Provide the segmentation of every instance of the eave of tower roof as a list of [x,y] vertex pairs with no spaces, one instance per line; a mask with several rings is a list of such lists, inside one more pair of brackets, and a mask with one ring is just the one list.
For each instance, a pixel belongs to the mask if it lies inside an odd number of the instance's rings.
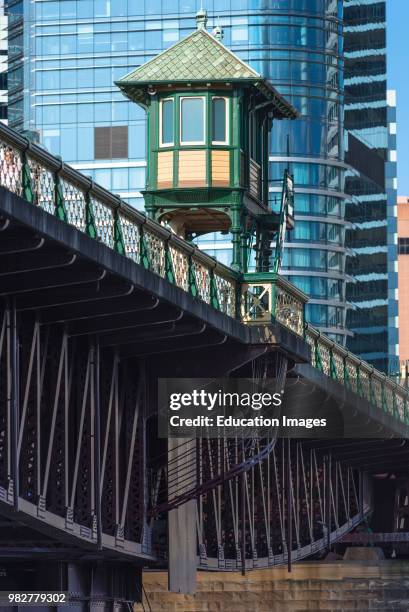
[[271,100],[275,107],[275,113],[277,117],[295,118],[298,112],[256,71],[227,48],[205,29],[199,29],[122,78],[116,83],[126,96],[142,105],[146,97],[145,90],[150,86],[206,83],[231,83],[253,85],[258,88],[267,100]]

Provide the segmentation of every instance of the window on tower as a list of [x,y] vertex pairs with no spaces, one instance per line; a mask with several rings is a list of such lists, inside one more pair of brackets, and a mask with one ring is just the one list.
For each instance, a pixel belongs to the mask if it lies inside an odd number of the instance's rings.
[[181,99],[180,120],[181,118],[181,144],[205,144],[205,101],[204,97],[186,97]]
[[228,107],[226,98],[220,97],[213,97],[212,102],[212,140],[213,144],[227,144],[228,140],[228,120],[227,109]]
[[161,146],[170,146],[174,144],[174,103],[173,99],[165,99],[161,101],[160,134],[161,132]]

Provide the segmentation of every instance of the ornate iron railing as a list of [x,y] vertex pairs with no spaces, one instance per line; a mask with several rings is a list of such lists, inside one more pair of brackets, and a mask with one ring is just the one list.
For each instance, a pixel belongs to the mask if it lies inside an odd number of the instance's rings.
[[[128,205],[119,198],[39,147],[6,126],[0,125],[0,184],[15,194],[40,207],[95,239],[171,282],[230,317],[241,317],[237,306],[242,291],[245,303],[250,295],[250,285],[247,281],[242,289],[241,276],[207,255],[189,242],[181,239],[168,229]],[[267,279],[271,288],[276,286],[267,317],[254,316],[256,312],[250,303],[242,309],[245,322],[253,321],[259,323],[274,319],[299,334],[303,334],[303,308],[296,288],[275,276],[273,280]]]
[[39,147],[6,126],[0,124],[0,185],[31,203],[54,215],[95,239],[155,273],[228,316],[240,318],[245,324],[277,322],[306,339],[311,348],[312,365],[330,377],[337,380],[381,409],[409,425],[408,390],[353,355],[305,323],[303,310],[308,297],[276,273],[247,274],[243,277],[210,257],[189,242],[181,239],[169,230],[128,205],[113,194]]
[[270,323],[274,320],[299,335],[303,337],[304,329],[304,306],[308,299],[307,296],[283,278],[273,273],[253,273],[244,275],[244,280],[242,284],[241,303],[241,320],[247,324],[256,323]]
[[383,373],[377,370],[348,351],[343,347],[319,332],[307,323],[305,329],[305,338],[311,349],[311,364],[326,375],[340,383],[386,413],[391,415],[409,426],[408,400],[409,396],[408,390]]
[[0,185],[31,203],[37,205],[95,239],[164,278],[225,314],[232,317],[237,316],[236,305],[240,286],[238,274],[209,256],[190,243],[181,239],[169,230],[128,205],[119,198],[39,147],[5,126],[0,125]]

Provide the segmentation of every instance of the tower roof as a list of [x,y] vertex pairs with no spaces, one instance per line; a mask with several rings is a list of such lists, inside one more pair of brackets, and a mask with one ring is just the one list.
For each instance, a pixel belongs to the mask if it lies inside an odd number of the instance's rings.
[[274,87],[257,72],[226,47],[204,28],[200,28],[168,49],[159,54],[154,58],[125,76],[116,83],[126,96],[135,101],[143,104],[147,97],[148,88],[153,86],[201,83],[247,83],[258,88],[267,100],[272,100],[276,116],[282,118],[293,118],[297,117],[297,111],[276,91]]

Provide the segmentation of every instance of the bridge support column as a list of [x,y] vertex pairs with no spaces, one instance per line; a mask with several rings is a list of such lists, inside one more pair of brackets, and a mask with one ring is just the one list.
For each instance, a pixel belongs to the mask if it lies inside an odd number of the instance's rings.
[[[169,590],[177,593],[194,594],[196,586],[197,546],[196,523],[196,500],[193,499],[169,512],[168,526]],[[183,493],[183,489],[190,489],[192,479],[196,480],[196,440],[169,439],[169,499],[174,495]]]

